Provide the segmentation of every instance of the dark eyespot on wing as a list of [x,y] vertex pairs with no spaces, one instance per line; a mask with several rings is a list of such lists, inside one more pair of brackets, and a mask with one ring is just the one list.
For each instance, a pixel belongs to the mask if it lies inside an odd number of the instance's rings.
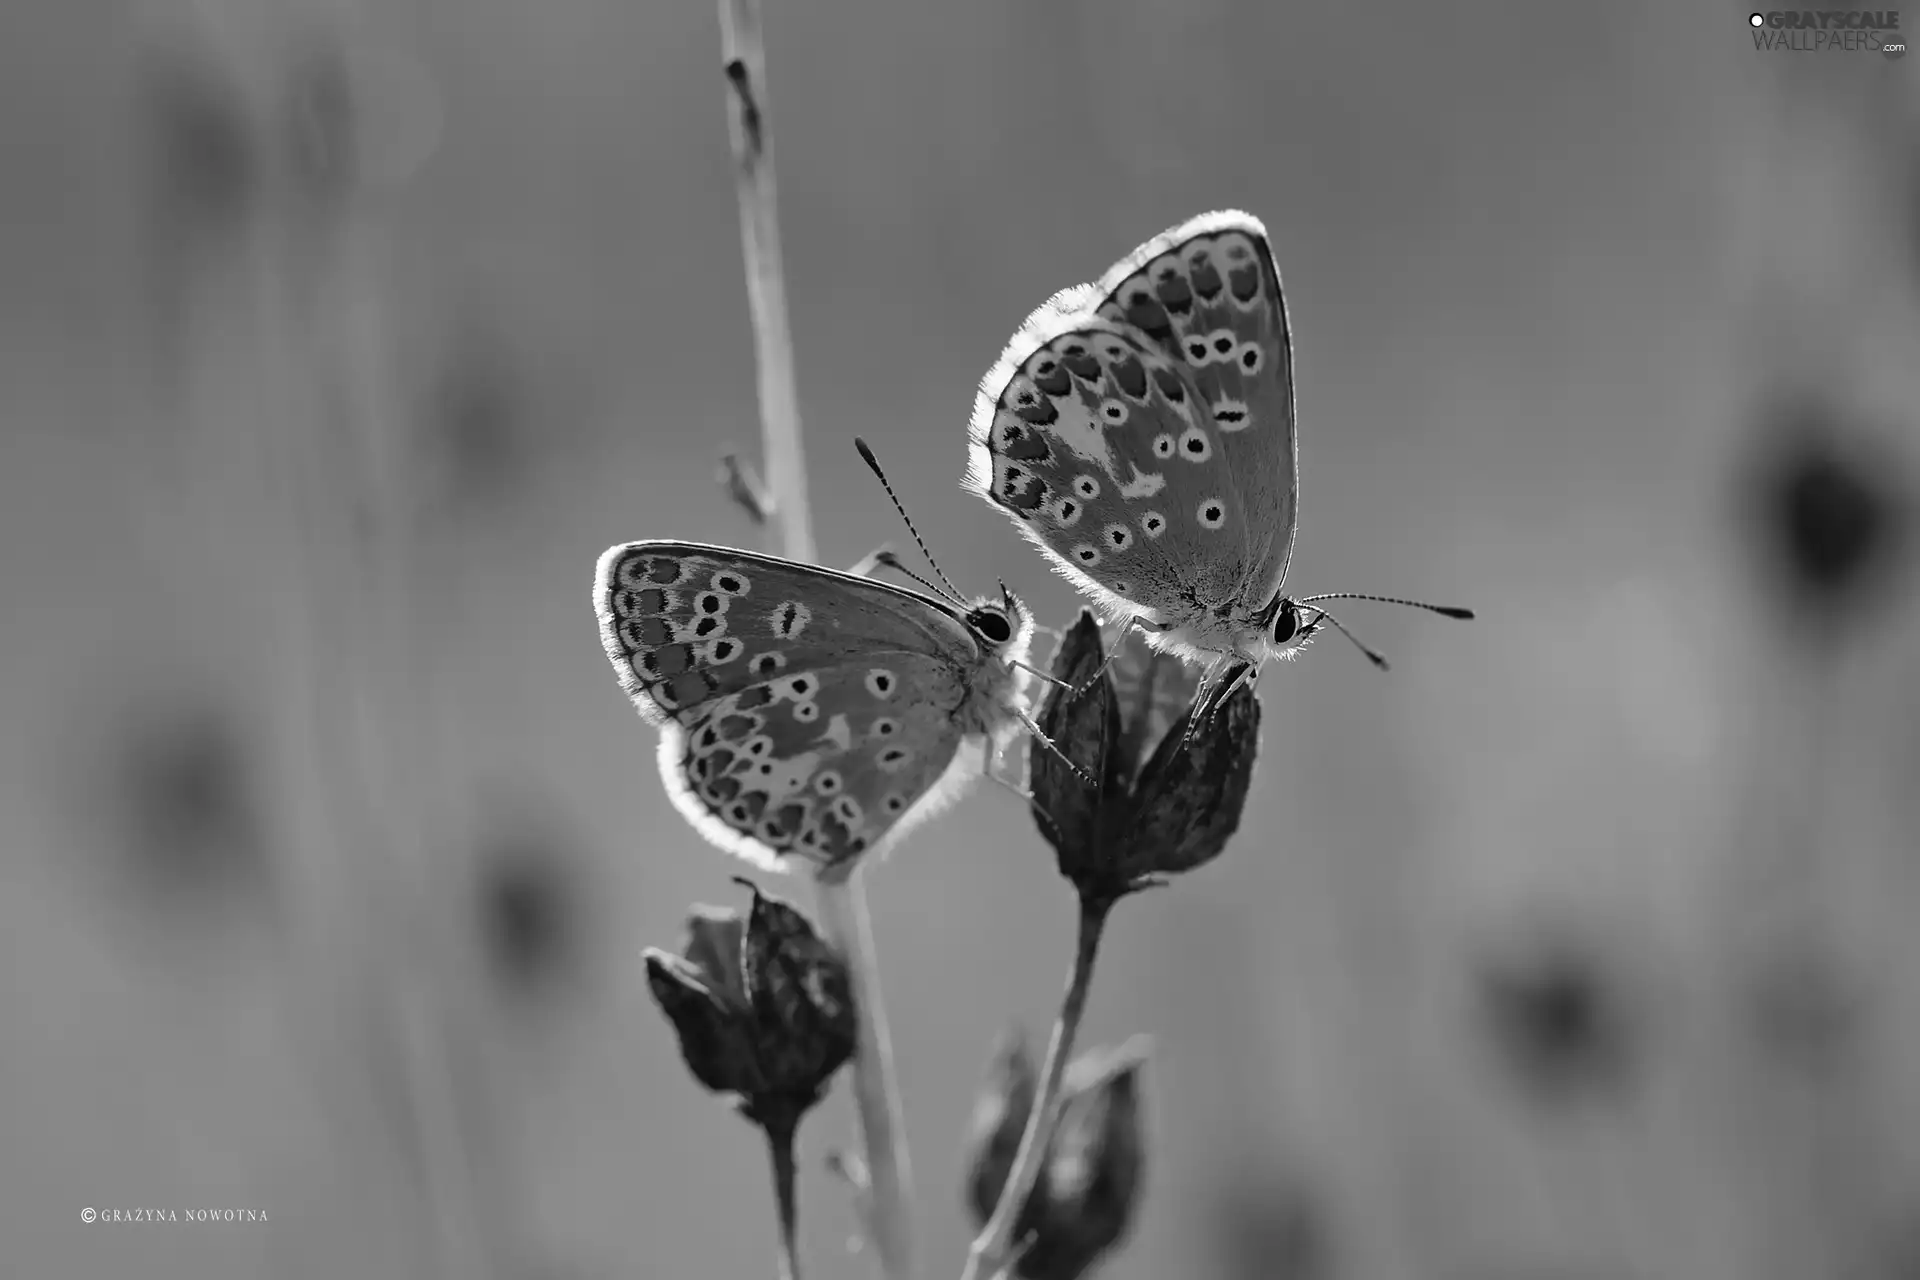
[[1164,340],[1171,331],[1172,326],[1165,307],[1143,288],[1136,287],[1129,292],[1124,314],[1128,322],[1157,340]]
[[1007,457],[1022,462],[1046,461],[1051,455],[1051,449],[1042,435],[1032,430],[1022,430],[1016,435],[1016,428],[1010,428],[1003,434],[1004,440],[1001,452]]
[[1243,304],[1252,302],[1260,294],[1260,272],[1256,263],[1241,267],[1237,267],[1230,271],[1228,285],[1235,300]]
[[1165,310],[1173,316],[1184,316],[1191,311],[1193,303],[1193,292],[1187,281],[1174,266],[1165,266],[1159,273],[1155,282],[1156,293]]
[[1147,388],[1147,381],[1144,367],[1136,357],[1130,356],[1113,363],[1109,371],[1115,383],[1126,396],[1136,400],[1144,398]]
[[711,696],[717,688],[717,683],[706,672],[694,670],[681,673],[669,680],[669,690],[676,705],[683,707],[693,706]]
[[1192,287],[1196,296],[1203,300],[1211,300],[1218,296],[1223,286],[1223,281],[1209,258],[1203,255],[1198,255],[1190,261]]
[[1072,390],[1072,383],[1070,375],[1060,363],[1050,358],[1043,358],[1035,364],[1032,375],[1035,386],[1049,396],[1062,396]]
[[1059,414],[1052,397],[1038,396],[1032,404],[1014,406],[1016,414],[1027,423],[1040,426],[1048,425],[1058,420]]

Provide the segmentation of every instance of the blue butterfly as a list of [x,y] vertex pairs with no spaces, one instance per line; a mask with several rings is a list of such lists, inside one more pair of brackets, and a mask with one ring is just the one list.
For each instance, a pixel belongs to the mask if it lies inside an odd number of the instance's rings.
[[594,593],[602,640],[620,683],[645,719],[660,727],[659,765],[669,798],[698,832],[717,846],[774,870],[797,858],[843,874],[863,855],[882,851],[961,792],[1014,734],[1033,725],[1023,699],[1033,618],[1012,592],[956,604],[833,569],[720,546],[661,540],[614,545],[597,562]]
[[[1033,313],[982,381],[971,423],[967,487],[1000,509],[1122,632],[1137,627],[1152,647],[1205,666],[1211,707],[1271,658],[1292,658],[1325,623],[1350,633],[1314,602],[1342,598],[1385,600],[1467,619],[1472,612],[1379,596],[1329,595],[1294,598],[1282,593],[1298,528],[1299,482],[1292,336],[1279,275],[1263,224],[1246,212],[1224,211],[1196,216],[1139,247],[1094,283],[1062,291]],[[1377,666],[1386,660],[1354,640]]]

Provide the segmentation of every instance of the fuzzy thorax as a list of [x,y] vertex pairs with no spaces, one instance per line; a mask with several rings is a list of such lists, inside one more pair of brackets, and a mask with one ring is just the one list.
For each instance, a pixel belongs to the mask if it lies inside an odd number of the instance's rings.
[[1143,626],[1141,632],[1149,646],[1156,650],[1178,656],[1190,662],[1205,664],[1221,657],[1238,657],[1258,667],[1272,659],[1291,660],[1307,641],[1307,637],[1298,634],[1284,643],[1276,643],[1265,626],[1194,625],[1176,626],[1162,632]]
[[1020,601],[1013,599],[1011,613],[1012,635],[1004,644],[994,645],[975,635],[983,650],[980,666],[967,682],[968,696],[954,712],[954,720],[964,734],[986,738],[996,748],[1002,747],[1023,729],[1027,712],[1026,691],[1029,673],[1014,663],[1029,661],[1028,651],[1035,624],[1032,615]]

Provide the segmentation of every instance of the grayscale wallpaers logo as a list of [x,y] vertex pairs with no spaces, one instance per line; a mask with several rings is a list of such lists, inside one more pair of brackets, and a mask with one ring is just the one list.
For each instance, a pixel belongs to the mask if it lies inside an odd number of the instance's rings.
[[1756,50],[1807,52],[1880,52],[1889,60],[1901,58],[1907,50],[1898,11],[1799,10],[1754,12],[1748,17]]

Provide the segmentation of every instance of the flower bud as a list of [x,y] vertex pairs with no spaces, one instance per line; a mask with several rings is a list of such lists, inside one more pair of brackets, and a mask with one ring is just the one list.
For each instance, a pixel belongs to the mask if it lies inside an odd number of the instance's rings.
[[1186,740],[1188,717],[1182,716],[1166,733],[1142,771],[1133,793],[1136,819],[1126,853],[1119,859],[1121,876],[1129,880],[1190,870],[1216,858],[1237,828],[1250,788],[1261,713],[1260,703],[1250,684],[1243,684]]
[[1062,874],[1078,883],[1084,874],[1096,872],[1102,838],[1099,817],[1110,804],[1123,803],[1134,766],[1122,742],[1122,726],[1114,684],[1105,676],[1086,688],[1104,662],[1099,626],[1091,613],[1085,610],[1064,634],[1052,662],[1052,676],[1069,687],[1052,686],[1038,712],[1037,723],[1059,754],[1035,742],[1028,745],[1028,782],[1036,822],[1055,849]]
[[793,1123],[820,1098],[829,1079],[851,1056],[855,1038],[855,1013],[846,966],[799,911],[742,880],[755,896],[747,918],[730,909],[697,906],[688,921],[688,939],[680,956],[652,947],[644,953],[649,983],[655,999],[674,1026],[687,1067],[699,1082],[714,1092],[739,1095],[743,1112],[760,1123]]
[[[1023,1280],[1076,1280],[1123,1240],[1132,1223],[1143,1178],[1145,1150],[1138,1079],[1148,1051],[1143,1037],[1117,1049],[1090,1051],[1069,1065],[1064,1081],[1059,1119],[1032,1190],[1016,1219],[1013,1238],[1018,1255],[1012,1272]],[[990,1218],[1004,1186],[1032,1106],[1035,1087],[1034,1070],[1023,1043],[1015,1041],[997,1054],[994,1072],[976,1110],[967,1203],[978,1225]]]
[[[1196,683],[1178,659],[1146,650],[1144,659],[1125,652],[1095,680],[1105,661],[1100,633],[1092,614],[1085,611],[1064,635],[1051,665],[1055,680],[1038,712],[1037,723],[1082,776],[1046,747],[1030,747],[1028,779],[1037,826],[1054,849],[1061,874],[1073,881],[1085,900],[1109,902],[1170,875],[1197,867],[1217,856],[1237,827],[1249,790],[1258,744],[1260,705],[1249,684],[1241,686],[1187,735]],[[1168,715],[1169,696],[1188,702],[1183,715]]]

